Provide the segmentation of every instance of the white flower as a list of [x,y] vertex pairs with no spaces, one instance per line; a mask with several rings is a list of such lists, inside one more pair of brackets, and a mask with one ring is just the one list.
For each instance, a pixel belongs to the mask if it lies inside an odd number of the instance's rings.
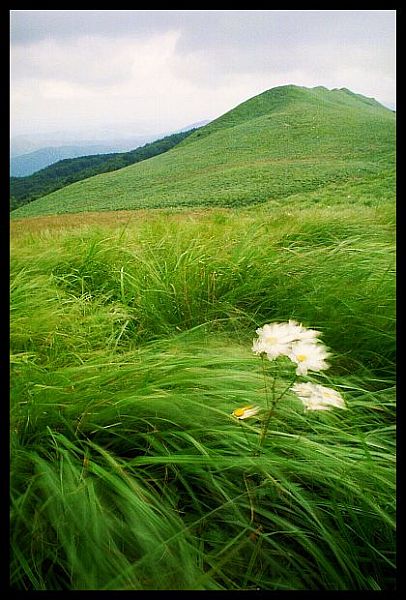
[[261,328],[256,329],[256,332],[259,336],[257,340],[254,340],[253,347],[253,351],[256,353],[266,353],[270,359],[275,358],[281,354],[286,354],[289,350],[289,346],[293,339],[289,324],[285,323],[273,323],[271,324],[266,324]]
[[319,341],[315,339],[320,335],[320,331],[304,327],[300,324],[293,320],[289,320],[288,322],[292,335],[295,339],[291,341],[303,341],[308,340]]
[[245,407],[235,409],[232,413],[233,416],[239,419],[245,419],[254,416],[258,413],[259,409],[259,407],[257,406],[249,405],[247,406],[243,406]]
[[308,383],[296,383],[290,388],[302,401],[306,410],[330,410],[333,408],[337,408],[346,409],[344,400],[338,392],[330,388],[318,384]]
[[290,344],[285,344],[281,342],[275,337],[271,337],[266,340],[262,338],[257,339],[253,341],[252,351],[256,354],[266,354],[269,360],[273,360],[281,355],[287,355],[290,350]]
[[292,319],[287,322],[266,324],[262,327],[255,330],[259,338],[253,341],[252,351],[256,354],[266,354],[270,361],[281,355],[289,356],[291,352],[293,343],[299,341],[318,341],[315,339],[321,332],[311,329],[307,329]]
[[307,375],[308,370],[315,371],[325,370],[325,369],[329,368],[329,364],[324,361],[330,355],[323,344],[307,340],[292,343],[290,352],[288,356],[292,361],[298,365],[296,371],[296,375]]

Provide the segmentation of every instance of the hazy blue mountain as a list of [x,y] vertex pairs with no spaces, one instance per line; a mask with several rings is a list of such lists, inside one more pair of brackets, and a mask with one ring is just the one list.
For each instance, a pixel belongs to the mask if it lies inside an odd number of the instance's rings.
[[27,154],[16,156],[10,158],[10,176],[21,177],[30,175],[60,160],[84,156],[127,151],[135,148],[155,138],[155,136],[151,136],[129,141],[127,140],[120,143],[109,144],[73,145],[54,147],[47,147],[36,150]]

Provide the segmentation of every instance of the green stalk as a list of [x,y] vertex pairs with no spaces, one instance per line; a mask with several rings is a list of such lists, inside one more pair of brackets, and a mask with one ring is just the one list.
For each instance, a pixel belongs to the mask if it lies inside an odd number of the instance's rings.
[[[262,449],[265,442],[266,435],[269,428],[270,421],[277,403],[285,394],[293,384],[297,377],[295,372],[293,379],[280,395],[276,397],[275,394],[275,387],[276,377],[274,374],[272,389],[272,397],[271,406],[268,413],[265,423],[262,429],[260,437],[259,446],[256,452],[256,455],[260,455]],[[267,406],[268,408],[268,401]]]

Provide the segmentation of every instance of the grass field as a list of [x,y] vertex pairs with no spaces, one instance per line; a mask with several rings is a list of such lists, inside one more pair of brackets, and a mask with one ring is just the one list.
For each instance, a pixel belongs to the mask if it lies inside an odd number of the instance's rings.
[[[373,175],[310,191],[293,185],[287,202],[272,201],[252,208],[104,212],[40,217],[11,221],[11,586],[21,590],[392,590],[395,586],[395,218],[392,175]],[[275,407],[265,438],[261,418],[238,421],[230,415],[235,408],[252,404],[266,411],[270,389],[280,394],[292,383],[289,364],[264,361],[250,350],[257,327],[290,318],[317,329],[332,353],[330,369],[299,378],[337,389],[345,399],[347,410],[305,412],[297,396],[288,390]]]

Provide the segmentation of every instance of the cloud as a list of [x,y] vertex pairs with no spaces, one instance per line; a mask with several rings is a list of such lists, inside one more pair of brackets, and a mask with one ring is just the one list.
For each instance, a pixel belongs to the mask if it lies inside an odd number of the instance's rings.
[[395,11],[217,11],[212,11],[202,22],[190,21],[187,29],[181,31],[176,46],[179,65],[194,66],[185,72],[190,77],[204,75],[204,71],[210,70],[212,75],[236,73],[287,71],[300,69],[317,74],[319,66],[327,64],[332,68],[340,61],[351,64],[360,59],[363,66],[369,63],[375,65],[384,62],[383,69],[394,71],[395,41]]
[[170,129],[207,118],[214,118],[241,102],[271,87],[291,83],[310,86],[345,87],[393,105],[395,101],[395,11],[273,11],[207,10],[167,11],[11,11],[11,113],[12,129],[58,125],[70,127],[93,122],[133,120],[148,127]]
[[47,39],[69,40],[86,36],[104,36],[108,38],[115,38],[126,37],[130,34],[134,36],[147,36],[152,32],[160,32],[168,30],[167,24],[171,11],[85,10],[13,10],[10,15],[11,27],[11,44],[22,45],[34,43]]
[[[139,40],[121,37],[120,44],[114,39],[99,36],[83,37],[67,42],[43,41],[15,48],[11,54],[12,72],[11,101],[11,117],[12,129],[20,132],[34,124],[42,130],[56,128],[58,123],[76,127],[81,123],[92,124],[115,121],[121,124],[130,119],[142,131],[146,127],[155,132],[183,126],[201,119],[207,114],[195,100],[197,89],[186,80],[181,81],[173,70],[174,50],[178,35],[172,31]],[[31,119],[33,115],[37,115],[35,122]]]
[[21,11],[11,10],[11,44],[23,44],[44,39],[68,39],[89,35],[112,37],[118,38],[131,36],[140,37],[176,29],[181,32],[178,49],[183,53],[203,48],[217,47],[225,43],[240,46],[242,40],[244,47],[261,45],[271,39],[291,43],[297,41],[308,43],[316,38],[328,40],[335,38],[345,43],[349,40],[356,40],[361,43],[373,34],[381,37],[392,37],[396,14],[395,10],[233,10],[45,10]]
[[69,40],[44,39],[38,42],[12,48],[10,54],[12,68],[11,75],[13,81],[24,79],[29,80],[50,80],[92,87],[97,86],[101,87],[112,86],[137,76],[140,78],[148,76],[150,70],[159,70],[173,52],[178,34],[169,33],[155,34],[143,40],[128,38],[109,38],[105,36],[88,35]]

